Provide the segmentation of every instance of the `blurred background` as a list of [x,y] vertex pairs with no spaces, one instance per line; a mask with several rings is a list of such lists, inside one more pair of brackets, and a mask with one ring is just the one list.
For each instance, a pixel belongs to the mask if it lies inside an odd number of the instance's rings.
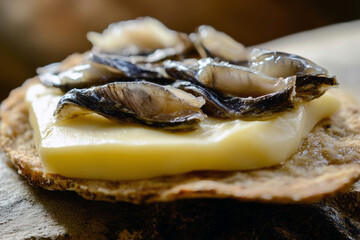
[[297,32],[320,27],[336,23],[360,19],[360,1],[356,0],[331,1],[320,0],[316,1],[310,0],[295,1],[281,0],[185,0],[180,1],[172,0],[126,0],[122,1],[116,0],[0,0],[0,100],[4,99],[8,94],[10,90],[18,86],[26,79],[34,76],[37,67],[61,60],[73,52],[84,52],[92,47],[86,38],[86,32],[91,31],[101,32],[112,22],[132,19],[142,16],[151,16],[157,18],[170,28],[179,31],[190,33],[198,26],[202,24],[208,24],[228,34],[246,46],[254,45]]

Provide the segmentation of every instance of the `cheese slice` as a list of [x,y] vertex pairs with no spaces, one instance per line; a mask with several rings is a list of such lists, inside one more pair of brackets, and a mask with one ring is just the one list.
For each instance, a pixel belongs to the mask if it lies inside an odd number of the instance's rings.
[[340,105],[339,99],[327,92],[320,98],[301,105],[294,111],[281,114],[270,120],[261,121],[223,120],[208,118],[200,124],[199,129],[189,132],[169,132],[137,125],[120,125],[95,114],[88,115],[80,118],[70,120],[60,124],[55,121],[53,115],[54,110],[61,96],[60,91],[37,84],[29,88],[26,98],[29,107],[30,121],[34,131],[34,136],[39,154],[45,171],[69,177],[89,179],[128,180],[148,178],[165,175],[178,174],[198,170],[239,170],[260,168],[275,165],[287,159],[297,150],[302,140],[318,121],[331,115]]

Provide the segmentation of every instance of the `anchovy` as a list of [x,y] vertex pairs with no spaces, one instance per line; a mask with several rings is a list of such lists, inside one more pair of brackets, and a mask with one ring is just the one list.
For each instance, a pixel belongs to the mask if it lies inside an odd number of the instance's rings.
[[222,32],[218,31],[212,27],[207,25],[203,25],[199,27],[195,33],[190,34],[190,39],[193,43],[200,56],[204,58],[210,57],[218,61],[225,61],[236,64],[242,64],[248,61],[249,54],[244,45],[236,41],[228,35]]
[[181,90],[168,86],[163,86],[156,84],[143,81],[135,82],[123,82],[111,83],[104,85],[87,89],[74,89],[65,94],[60,100],[54,114],[59,122],[72,118],[87,114],[91,112],[97,113],[109,119],[124,122],[137,122],[145,125],[164,128],[166,129],[187,130],[194,129],[197,124],[206,117],[200,109],[205,102],[202,97],[196,97]]
[[203,97],[206,101],[205,105],[202,108],[204,112],[210,116],[225,118],[237,118],[245,120],[261,120],[268,119],[274,116],[274,114],[294,109],[295,105],[294,96],[295,85],[290,85],[280,91],[253,98],[254,97],[243,98],[226,95],[200,84],[195,84],[191,82],[178,80],[171,86],[178,88],[195,95]]

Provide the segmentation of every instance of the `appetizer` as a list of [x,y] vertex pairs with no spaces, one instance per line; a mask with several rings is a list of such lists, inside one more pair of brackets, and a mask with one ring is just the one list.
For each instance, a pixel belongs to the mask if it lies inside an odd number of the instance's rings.
[[308,59],[294,54],[255,48],[250,50],[229,36],[209,26],[201,26],[190,35],[171,30],[155,19],[146,17],[112,24],[102,33],[89,33],[88,38],[94,46],[90,51],[69,56],[64,61],[39,68],[38,75],[11,93],[1,106],[1,146],[22,175],[32,184],[51,190],[71,190],[88,199],[139,203],[201,197],[283,202],[315,201],[350,186],[358,177],[360,172],[359,157],[360,149],[356,142],[360,128],[358,106],[345,94],[330,89],[338,86],[337,79],[322,67]]

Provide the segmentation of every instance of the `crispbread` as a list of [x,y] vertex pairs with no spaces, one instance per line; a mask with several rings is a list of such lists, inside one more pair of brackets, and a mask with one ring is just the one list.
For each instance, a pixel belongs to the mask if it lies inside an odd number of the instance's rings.
[[318,124],[303,142],[297,153],[288,160],[277,166],[269,168],[247,171],[233,171],[225,172],[205,171],[133,181],[119,181],[89,180],[69,178],[54,174],[44,173],[32,136],[33,132],[29,124],[27,108],[24,98],[27,87],[39,81],[35,78],[28,81],[22,86],[14,90],[2,104],[0,113],[1,119],[1,127],[0,134],[2,147],[12,163],[18,168],[18,172],[26,177],[31,184],[50,190],[67,190],[76,192],[85,198],[94,200],[117,201],[126,201],[134,203],[139,203],[159,201],[171,201],[184,198],[232,198],[249,201],[260,201],[284,203],[303,202],[314,202],[338,191],[346,189],[360,177],[360,111],[358,105],[344,94],[337,92],[342,101],[342,108],[329,119],[325,119]]

